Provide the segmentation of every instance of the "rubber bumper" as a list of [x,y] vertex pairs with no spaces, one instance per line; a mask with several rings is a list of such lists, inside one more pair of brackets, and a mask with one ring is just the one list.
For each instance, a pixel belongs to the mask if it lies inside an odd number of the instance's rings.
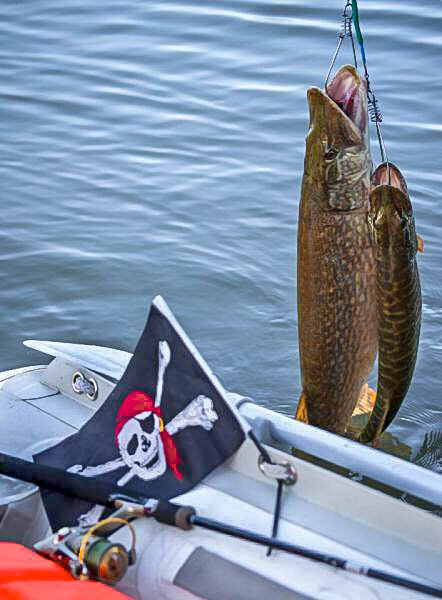
[[0,600],[98,600],[130,600],[129,597],[101,583],[86,581],[78,581],[72,578],[69,572],[59,565],[39,555],[26,547],[17,544],[7,543],[0,543]]
[[69,572],[59,565],[43,557],[23,546],[11,543],[0,543],[0,585],[14,581],[74,581]]

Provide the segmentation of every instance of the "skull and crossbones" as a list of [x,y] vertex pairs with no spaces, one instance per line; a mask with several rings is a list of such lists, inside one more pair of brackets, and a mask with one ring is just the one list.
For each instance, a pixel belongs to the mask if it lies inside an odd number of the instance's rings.
[[127,467],[128,471],[118,480],[117,485],[124,486],[135,476],[147,482],[163,475],[169,466],[176,476],[181,479],[176,458],[178,456],[172,436],[182,429],[191,426],[200,426],[208,432],[219,417],[213,407],[213,401],[205,395],[199,395],[194,399],[168,423],[164,424],[160,411],[165,371],[171,360],[170,348],[166,341],[159,341],[159,364],[156,391],[154,403],[145,393],[135,391],[127,396],[120,407],[117,417],[116,440],[120,454],[119,458],[97,466],[74,465],[67,469],[70,472],[78,473],[87,477],[93,477],[114,471],[122,467]]

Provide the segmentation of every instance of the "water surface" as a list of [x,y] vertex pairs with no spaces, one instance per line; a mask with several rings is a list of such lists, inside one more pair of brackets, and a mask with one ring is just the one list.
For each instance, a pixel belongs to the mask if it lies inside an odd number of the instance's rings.
[[[44,357],[21,346],[21,340],[29,338],[100,344],[132,351],[144,324],[151,298],[161,292],[225,386],[286,414],[294,413],[300,390],[296,306],[296,251],[297,217],[307,121],[306,88],[322,84],[335,44],[344,2],[284,0],[111,1],[92,3],[83,0],[16,2],[4,0],[0,7],[0,73],[0,192],[2,215],[0,242],[1,370],[45,361]],[[426,242],[426,253],[419,258],[424,304],[423,327],[418,364],[411,390],[390,430],[417,453],[426,434],[442,429],[442,247],[441,236],[442,130],[441,111],[442,5],[436,0],[394,2],[361,0],[360,9],[372,82],[384,114],[384,133],[390,157],[404,171],[413,200],[418,231]],[[423,463],[442,472],[441,444]],[[352,59],[348,44],[342,56],[345,63]]]

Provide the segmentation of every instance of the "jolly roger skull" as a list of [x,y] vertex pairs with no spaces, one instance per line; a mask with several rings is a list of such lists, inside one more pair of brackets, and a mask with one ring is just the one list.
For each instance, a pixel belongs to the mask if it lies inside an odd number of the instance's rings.
[[118,435],[118,446],[122,457],[125,463],[136,476],[146,481],[154,479],[164,474],[167,468],[164,449],[160,434],[161,420],[157,415],[149,411],[144,411],[129,419],[124,425]]
[[164,424],[160,407],[163,387],[164,374],[171,358],[170,350],[166,341],[159,341],[159,365],[155,401],[144,391],[134,390],[125,397],[119,408],[116,419],[115,440],[121,457],[93,466],[73,465],[68,468],[68,472],[79,473],[86,477],[94,477],[115,471],[124,466],[128,467],[128,471],[117,481],[117,486],[124,486],[135,476],[145,481],[149,481],[161,477],[169,468],[177,479],[182,480],[183,476],[180,470],[181,459],[172,436],[188,427],[200,426],[206,431],[210,431],[218,418],[211,399],[201,394],[196,397],[168,422]]

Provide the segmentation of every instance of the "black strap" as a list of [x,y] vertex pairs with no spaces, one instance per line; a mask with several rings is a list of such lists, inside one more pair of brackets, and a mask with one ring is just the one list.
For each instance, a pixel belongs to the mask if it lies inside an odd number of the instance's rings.
[[249,430],[249,436],[252,441],[255,445],[259,452],[262,456],[265,462],[270,463],[268,464],[273,464],[273,462],[270,456],[265,448],[258,439],[253,431],[254,430]]
[[[277,487],[275,504],[271,537],[276,540],[278,531],[281,509],[281,503],[284,480],[278,479],[277,482]],[[258,439],[255,434],[251,429],[249,432],[249,436],[255,445],[262,457],[264,461],[270,464],[274,464],[269,454],[265,448]],[[270,556],[273,548],[269,546],[267,552],[267,556]]]
[[[272,532],[272,539],[277,539],[281,507],[282,489],[283,491],[284,481],[279,479],[277,482],[277,487],[276,500],[275,504],[273,525]],[[267,552],[267,556],[270,556],[273,548],[269,546]]]

